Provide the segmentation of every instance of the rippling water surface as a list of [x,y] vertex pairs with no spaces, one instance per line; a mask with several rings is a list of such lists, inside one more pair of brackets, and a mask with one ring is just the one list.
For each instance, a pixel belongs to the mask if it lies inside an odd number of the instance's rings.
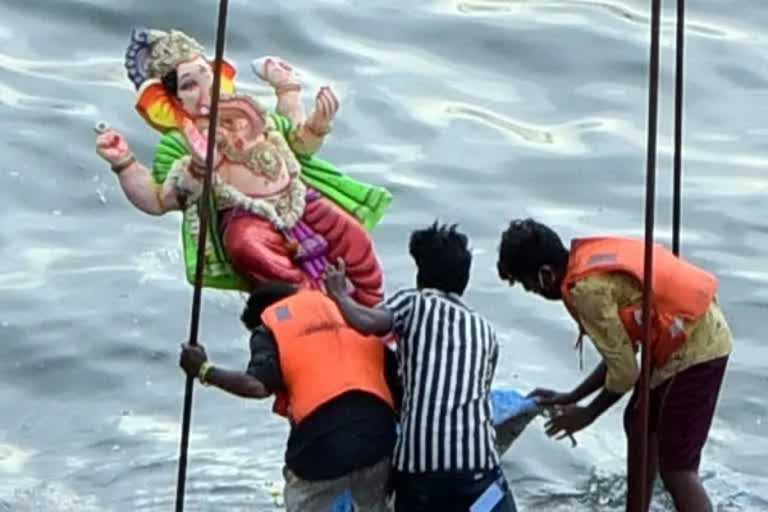
[[[249,60],[274,53],[297,65],[304,77],[307,103],[320,85],[332,83],[343,102],[335,132],[322,153],[352,175],[391,188],[396,202],[374,235],[392,288],[412,282],[413,269],[406,250],[408,231],[437,217],[458,222],[471,234],[477,254],[469,300],[497,322],[504,344],[496,385],[569,387],[581,378],[572,344],[575,331],[562,308],[501,285],[494,271],[496,239],[510,216],[532,215],[555,226],[566,237],[602,232],[642,235],[649,5],[639,0],[309,1],[232,1],[227,53],[240,69],[240,86],[271,102],[268,90],[250,74]],[[153,218],[133,209],[93,149],[93,123],[102,118],[124,131],[139,156],[148,162],[157,136],[145,126],[133,109],[134,94],[121,65],[132,24],[182,28],[212,49],[216,14],[215,1],[5,0],[0,5],[1,230],[0,239],[0,511],[169,511],[174,496],[183,377],[177,365],[178,347],[187,331],[192,289],[183,280],[177,215]],[[735,350],[701,469],[720,511],[768,511],[767,364],[762,323],[768,301],[768,232],[765,215],[768,118],[767,11],[759,0],[698,0],[689,6],[683,251],[687,257],[716,271],[721,280],[721,299],[736,335]],[[210,389],[196,389],[186,510],[271,510],[277,494],[286,426],[263,402],[246,402]],[[535,423],[507,455],[503,464],[524,510],[622,510],[624,442],[618,405],[580,436],[578,447],[550,441]],[[247,344],[238,320],[242,296],[206,291],[201,332],[213,360],[232,367],[245,365]],[[659,171],[658,238],[669,241],[670,214],[674,19],[668,9],[664,19]],[[661,492],[655,510],[673,510]]]

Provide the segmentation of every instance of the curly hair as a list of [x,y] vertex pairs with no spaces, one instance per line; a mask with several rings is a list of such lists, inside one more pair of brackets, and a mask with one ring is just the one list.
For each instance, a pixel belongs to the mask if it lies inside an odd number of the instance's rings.
[[568,262],[569,252],[556,232],[547,226],[530,218],[512,220],[506,230],[502,232],[497,265],[498,277],[511,283],[529,278],[535,278],[540,268],[546,264],[558,268],[565,268]]
[[296,293],[299,289],[292,284],[282,281],[272,280],[259,283],[251,292],[241,316],[241,320],[247,329],[251,331],[263,324],[261,317],[262,313],[271,305]]
[[472,255],[468,247],[469,241],[467,235],[457,231],[457,225],[439,225],[436,220],[430,227],[413,231],[410,238],[409,251],[417,267],[417,285],[421,288],[432,288],[448,293],[463,294],[469,281]]

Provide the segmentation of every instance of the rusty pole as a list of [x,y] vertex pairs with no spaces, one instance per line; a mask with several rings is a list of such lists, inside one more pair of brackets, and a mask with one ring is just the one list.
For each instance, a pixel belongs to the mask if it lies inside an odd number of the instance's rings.
[[[210,221],[210,206],[216,130],[218,119],[218,109],[220,94],[222,65],[225,42],[228,0],[219,0],[218,22],[216,36],[215,59],[213,69],[214,74],[212,88],[212,95],[209,116],[209,125],[206,157],[205,161],[206,169],[203,184],[202,196],[200,200],[200,229],[198,241],[195,277],[190,327],[189,344],[196,345],[198,336],[201,306],[202,286],[205,257],[205,247]],[[194,377],[187,375],[183,411],[181,441],[178,468],[176,503],[175,512],[183,512],[184,506],[185,489],[192,402],[194,386]]]
[[648,411],[649,393],[648,386],[650,370],[651,309],[653,300],[652,293],[653,257],[655,210],[656,163],[658,115],[659,47],[661,0],[652,0],[651,5],[649,78],[648,95],[648,113],[646,169],[645,228],[644,288],[643,293],[642,321],[643,329],[641,375],[637,385],[639,413],[636,418],[635,432],[639,432],[639,438],[632,436],[633,441],[637,441],[637,447],[629,447],[638,451],[634,458],[635,466],[632,470],[633,477],[628,485],[634,490],[631,506],[632,512],[646,512],[650,498],[647,491],[648,443]]
[[681,207],[682,171],[682,153],[684,77],[683,69],[684,65],[685,13],[685,0],[677,0],[676,25],[676,58],[675,81],[675,117],[674,140],[674,168],[672,250],[675,255],[679,256],[680,250]]

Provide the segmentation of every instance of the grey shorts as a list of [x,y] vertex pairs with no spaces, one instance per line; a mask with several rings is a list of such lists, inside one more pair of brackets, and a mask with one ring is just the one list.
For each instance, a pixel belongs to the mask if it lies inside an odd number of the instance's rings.
[[386,458],[372,466],[366,467],[336,479],[316,481],[302,480],[286,467],[282,470],[285,480],[284,497],[286,512],[345,512],[354,510],[354,512],[388,512],[387,501],[391,475],[391,458]]

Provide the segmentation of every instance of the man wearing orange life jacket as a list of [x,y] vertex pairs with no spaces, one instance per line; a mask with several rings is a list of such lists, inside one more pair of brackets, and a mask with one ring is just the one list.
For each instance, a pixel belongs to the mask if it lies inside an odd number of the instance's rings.
[[289,420],[291,428],[285,455],[285,504],[288,512],[330,511],[342,499],[350,497],[356,511],[381,512],[385,511],[391,467],[390,459],[396,438],[395,405],[392,389],[396,384],[396,363],[379,337],[362,335],[347,325],[334,302],[319,291],[299,291],[288,283],[270,282],[262,284],[252,292],[241,318],[251,333],[251,359],[245,372],[226,370],[210,365],[202,346],[183,345],[180,364],[188,375],[195,376],[203,383],[245,398],[263,398],[276,395],[273,411]]
[[[500,278],[512,284],[519,281],[525,289],[551,300],[562,300],[582,332],[591,338],[603,360],[591,374],[571,392],[561,393],[539,388],[532,393],[542,404],[567,406],[546,425],[549,436],[571,434],[589,425],[634,386],[639,375],[636,353],[642,336],[642,314],[644,241],[618,237],[599,237],[574,240],[569,252],[556,233],[546,226],[531,219],[514,220],[502,234],[497,266]],[[717,279],[711,274],[677,257],[657,243],[654,249],[653,296],[651,354],[652,369],[650,386],[648,455],[650,487],[659,472],[679,511],[704,512],[714,510],[698,476],[701,453],[709,432],[732,344],[731,332],[716,299]],[[636,443],[639,432],[634,428],[637,397],[634,393],[624,415],[629,447]],[[584,407],[575,404],[599,390],[599,395]],[[628,467],[632,468],[633,451],[629,448]]]

